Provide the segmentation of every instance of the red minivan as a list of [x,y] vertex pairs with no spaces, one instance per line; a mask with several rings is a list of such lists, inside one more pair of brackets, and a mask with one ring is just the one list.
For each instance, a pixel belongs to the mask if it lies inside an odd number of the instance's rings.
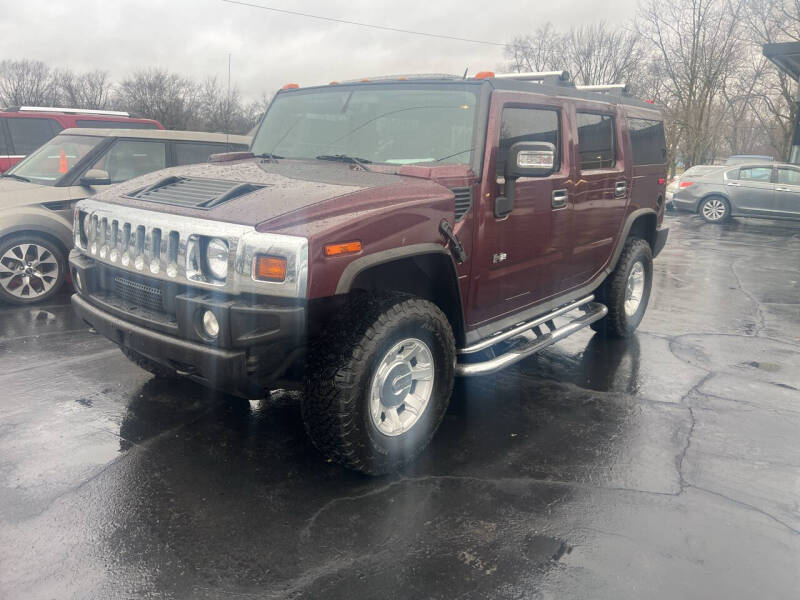
[[83,109],[20,106],[0,110],[0,173],[5,171],[33,151],[65,129],[86,127],[95,128],[156,129],[165,129],[158,121],[133,117],[128,112]]

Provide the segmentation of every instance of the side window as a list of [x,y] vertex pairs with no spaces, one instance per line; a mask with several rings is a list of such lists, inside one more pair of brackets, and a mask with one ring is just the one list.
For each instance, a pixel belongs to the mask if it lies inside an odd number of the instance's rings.
[[800,170],[784,168],[778,168],[778,184],[800,186]]
[[5,127],[6,118],[0,118],[0,156],[13,154],[10,147],[7,142],[6,138]]
[[118,183],[166,167],[166,143],[159,141],[147,141],[119,140],[90,168],[104,170],[108,172],[112,183]]
[[27,155],[41,146],[54,137],[56,132],[52,126],[50,119],[28,118],[7,118],[7,122],[13,148],[15,154]]
[[556,146],[556,170],[560,169],[561,145],[561,137],[559,111],[551,109],[516,108],[504,108],[502,115],[502,119],[496,169],[497,175],[503,176],[509,149],[514,143],[523,141],[548,142]]
[[616,145],[613,116],[582,112],[577,112],[579,158],[581,170],[599,169],[613,167],[616,162]]
[[666,145],[663,121],[640,119],[628,119],[628,124],[634,165],[642,165],[665,164],[666,160]]
[[739,175],[738,179],[743,180],[749,180],[763,182],[770,182],[772,174],[772,167],[765,167],[744,167],[739,169]]
[[220,144],[196,142],[177,142],[174,144],[175,152],[176,165],[184,165],[207,162],[210,155],[213,154],[227,152],[229,146],[225,144]]

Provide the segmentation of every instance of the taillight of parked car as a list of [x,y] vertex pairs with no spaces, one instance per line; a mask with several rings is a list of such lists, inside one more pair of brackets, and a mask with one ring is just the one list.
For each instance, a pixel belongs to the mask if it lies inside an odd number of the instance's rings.
[[694,182],[688,181],[681,181],[679,184],[679,188],[685,188],[690,186],[694,184]]

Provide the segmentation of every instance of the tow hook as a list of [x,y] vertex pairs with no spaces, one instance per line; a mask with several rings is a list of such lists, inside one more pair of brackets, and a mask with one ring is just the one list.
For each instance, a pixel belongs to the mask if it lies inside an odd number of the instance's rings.
[[439,225],[439,230],[448,240],[450,244],[450,249],[454,256],[456,262],[460,264],[464,262],[467,258],[466,253],[460,241],[455,234],[450,224],[446,219],[442,219]]

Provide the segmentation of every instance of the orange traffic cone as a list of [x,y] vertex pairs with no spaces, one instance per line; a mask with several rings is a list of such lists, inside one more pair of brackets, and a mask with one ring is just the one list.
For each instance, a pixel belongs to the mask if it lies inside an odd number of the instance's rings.
[[68,169],[68,161],[66,155],[62,147],[59,154],[59,173],[67,173]]

